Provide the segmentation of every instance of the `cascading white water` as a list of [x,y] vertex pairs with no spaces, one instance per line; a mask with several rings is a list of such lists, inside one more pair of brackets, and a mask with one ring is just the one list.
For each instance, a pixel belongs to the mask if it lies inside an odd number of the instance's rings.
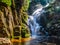
[[45,8],[50,5],[49,4],[48,2],[47,5],[43,6],[42,6],[33,12],[33,14],[29,16],[28,23],[29,27],[31,31],[31,37],[33,38],[37,37],[37,34],[40,34],[39,29],[40,31],[40,27],[43,27],[37,23],[37,19],[40,19],[37,17],[40,17],[42,13],[46,12],[42,9]]
[[37,23],[37,18],[45,11],[41,9],[43,8],[43,7],[39,9],[37,9],[30,17],[29,15],[28,24],[30,28],[31,32],[32,39],[33,38],[37,37],[37,33],[39,30],[41,26]]

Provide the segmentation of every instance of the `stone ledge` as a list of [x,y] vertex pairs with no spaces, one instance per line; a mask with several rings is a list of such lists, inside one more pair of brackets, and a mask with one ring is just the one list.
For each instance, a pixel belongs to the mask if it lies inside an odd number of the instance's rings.
[[5,38],[0,38],[0,45],[12,45],[11,41],[9,40],[11,39]]

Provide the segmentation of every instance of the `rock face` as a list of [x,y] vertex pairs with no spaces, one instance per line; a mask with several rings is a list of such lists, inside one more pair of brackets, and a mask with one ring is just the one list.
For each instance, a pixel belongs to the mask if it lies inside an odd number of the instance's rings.
[[11,41],[7,38],[0,38],[0,45],[12,45]]
[[[28,19],[27,9],[28,9],[29,1],[28,0],[19,0],[18,2],[17,0],[12,0],[11,4],[12,3],[11,7],[4,3],[5,1],[3,0],[4,2],[2,2],[0,3],[0,31],[1,33],[0,33],[0,37],[11,37],[12,38],[17,33],[13,34],[14,32],[18,32],[19,33],[18,35],[21,36],[20,34],[21,33],[21,30],[25,31],[24,30],[28,30],[28,27],[27,27],[27,19]],[[17,30],[19,29],[19,31],[14,31],[14,29]],[[29,31],[26,31],[28,33]],[[17,29],[16,27],[18,27]],[[24,30],[22,28],[24,28]],[[7,34],[5,35],[5,34]],[[18,36],[16,35],[16,36]],[[17,2],[16,1],[17,1]],[[7,2],[8,3],[8,2]],[[3,5],[2,4],[3,4]],[[23,4],[23,5],[22,4]],[[15,6],[16,5],[16,6]],[[25,32],[24,32],[25,33]],[[24,34],[25,35],[25,34]],[[4,35],[4,36],[3,35]]]

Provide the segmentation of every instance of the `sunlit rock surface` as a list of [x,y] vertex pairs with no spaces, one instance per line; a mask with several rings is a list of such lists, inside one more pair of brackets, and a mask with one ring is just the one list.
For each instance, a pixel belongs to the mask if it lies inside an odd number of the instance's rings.
[[0,38],[0,45],[12,45],[11,41],[9,40],[11,39],[5,38]]

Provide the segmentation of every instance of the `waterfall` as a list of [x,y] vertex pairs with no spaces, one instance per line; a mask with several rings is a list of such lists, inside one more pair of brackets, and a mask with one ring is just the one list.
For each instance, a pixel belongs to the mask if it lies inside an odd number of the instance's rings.
[[29,27],[31,31],[30,30],[31,34],[31,37],[35,38],[36,36],[37,38],[37,35],[39,32],[40,27],[43,27],[39,25],[37,22],[38,17],[45,11],[41,9],[43,9],[43,7],[39,9],[38,9],[34,12],[33,13],[33,14],[29,16],[28,23]]
[[[28,20],[28,25],[30,29],[31,35],[31,37],[35,37],[34,38],[41,34],[39,31],[41,30],[41,26],[42,28],[43,26],[39,24],[40,23],[44,24],[42,22],[46,21],[46,15],[44,14],[45,15],[41,15],[47,11],[43,10],[50,5],[48,4],[51,3],[47,0],[46,1],[46,5],[45,6],[39,5],[37,5],[37,9],[35,10],[34,11],[31,16],[30,14]],[[43,20],[43,21],[38,23],[37,21],[38,19],[38,21]],[[47,32],[44,33],[49,34]],[[44,29],[45,28],[42,29],[43,31]],[[54,2],[53,0],[52,2]],[[44,16],[45,16],[45,17],[44,18]],[[41,19],[42,18],[44,19]]]

